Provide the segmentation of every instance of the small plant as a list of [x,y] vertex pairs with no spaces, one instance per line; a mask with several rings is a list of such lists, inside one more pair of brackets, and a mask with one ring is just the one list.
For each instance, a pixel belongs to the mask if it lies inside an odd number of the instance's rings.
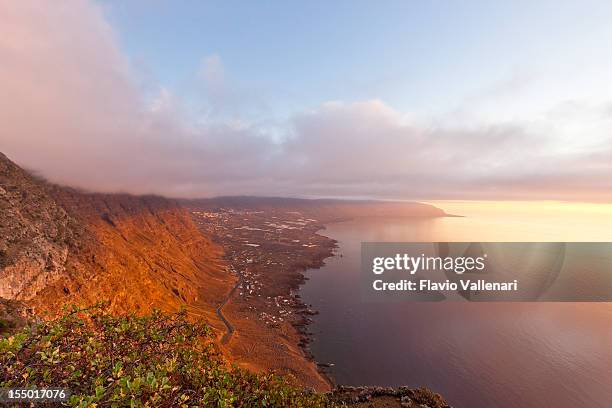
[[108,314],[103,304],[88,308],[72,308],[55,320],[36,323],[9,337],[0,338],[0,387],[63,387],[71,390],[72,394],[65,405],[74,406],[122,407],[127,406],[171,407],[203,406],[224,407],[319,407],[329,405],[324,395],[305,392],[289,384],[284,378],[271,374],[256,374],[225,364],[212,342],[210,330],[206,325],[187,322],[185,312],[167,316],[157,311],[148,316],[115,316]]

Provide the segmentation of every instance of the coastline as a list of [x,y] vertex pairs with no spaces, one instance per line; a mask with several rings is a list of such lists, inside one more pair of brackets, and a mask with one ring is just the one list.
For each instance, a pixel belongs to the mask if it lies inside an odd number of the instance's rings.
[[190,209],[196,224],[226,250],[224,259],[229,270],[236,279],[236,283],[217,308],[217,316],[224,322],[226,330],[219,338],[220,346],[229,357],[231,362],[258,372],[270,371],[293,376],[301,384],[319,391],[330,391],[335,384],[317,363],[309,349],[312,336],[308,328],[316,312],[303,302],[299,293],[301,287],[308,279],[305,271],[322,267],[326,259],[334,255],[337,244],[334,240],[319,233],[326,227],[319,220],[305,218],[300,212],[236,211],[225,209],[216,212]]
[[[306,271],[323,267],[328,259],[338,254],[338,241],[323,234],[329,225],[352,220],[363,216],[302,208],[280,207],[228,207],[210,204],[205,206],[196,205],[186,206],[199,229],[224,249],[224,263],[235,280],[233,287],[218,305],[215,317],[224,324],[219,335],[220,348],[227,355],[230,362],[257,372],[272,372],[293,377],[303,386],[319,391],[331,391],[336,385],[329,372],[330,363],[316,360],[310,348],[314,335],[310,330],[313,319],[319,312],[301,298],[301,288],[310,278]],[[417,213],[412,217],[448,216],[437,211],[428,215]]]
[[[304,353],[305,357],[309,360],[315,363],[317,370],[323,379],[326,380],[332,389],[336,387],[337,385],[330,374],[326,369],[329,367],[328,363],[317,361],[309,346],[314,337],[314,333],[310,332],[308,328],[314,321],[310,318],[306,318],[306,324],[298,326],[294,324],[299,333],[303,335],[303,339],[298,344]],[[329,243],[330,255],[320,260],[320,263],[299,273],[304,277],[298,288],[298,293],[302,287],[310,278],[304,274],[310,270],[323,268],[326,259],[339,255],[335,250],[339,249],[338,241],[319,232],[324,231],[329,223],[327,223],[322,225],[320,229],[315,232],[320,236],[329,240],[330,244]],[[318,315],[319,311],[312,308],[312,305],[306,305],[301,299],[302,299],[300,294],[300,302],[302,308],[306,308],[311,312],[307,315]],[[343,221],[334,221],[331,223],[342,222]]]

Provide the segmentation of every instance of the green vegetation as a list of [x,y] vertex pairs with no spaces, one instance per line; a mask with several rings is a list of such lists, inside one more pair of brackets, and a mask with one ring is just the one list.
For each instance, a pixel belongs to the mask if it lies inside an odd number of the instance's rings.
[[290,384],[287,380],[272,374],[254,374],[236,367],[229,367],[221,358],[211,341],[210,329],[205,325],[187,322],[184,313],[168,316],[157,311],[146,317],[128,316],[113,316],[107,313],[102,304],[88,309],[74,308],[55,320],[36,323],[11,336],[0,339],[0,387],[66,387],[73,393],[65,405],[110,407],[141,406],[185,407],[191,406],[244,407],[316,407],[329,405],[324,395],[306,392]]

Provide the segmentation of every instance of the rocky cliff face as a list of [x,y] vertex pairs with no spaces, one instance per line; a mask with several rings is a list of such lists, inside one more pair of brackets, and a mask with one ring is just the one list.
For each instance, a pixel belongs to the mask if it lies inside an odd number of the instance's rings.
[[44,182],[37,180],[15,165],[0,153],[0,297],[12,299],[30,300],[43,288],[55,282],[65,274],[69,248],[74,245],[80,235],[84,232],[76,220],[67,214],[48,193]]
[[189,214],[175,202],[159,197],[137,197],[128,195],[91,194],[51,185],[30,175],[0,154],[0,297],[24,301],[37,310],[58,311],[65,303],[91,304],[101,300],[109,300],[114,311],[144,312],[154,308],[174,310],[186,304],[202,309],[202,314],[214,318],[214,307],[232,285],[233,280],[225,270],[221,261],[222,249],[203,236],[193,223]]

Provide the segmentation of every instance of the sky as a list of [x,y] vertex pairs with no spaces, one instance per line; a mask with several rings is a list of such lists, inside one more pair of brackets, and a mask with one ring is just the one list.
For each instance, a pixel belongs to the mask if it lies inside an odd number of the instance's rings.
[[558,200],[612,202],[612,24],[612,3],[604,1],[464,1],[385,1],[289,2],[64,0],[51,7],[45,0],[0,1],[0,78],[3,94],[0,100],[0,150],[19,164],[57,183],[98,191],[144,193],[181,197],[249,194],[256,195],[437,200]]

